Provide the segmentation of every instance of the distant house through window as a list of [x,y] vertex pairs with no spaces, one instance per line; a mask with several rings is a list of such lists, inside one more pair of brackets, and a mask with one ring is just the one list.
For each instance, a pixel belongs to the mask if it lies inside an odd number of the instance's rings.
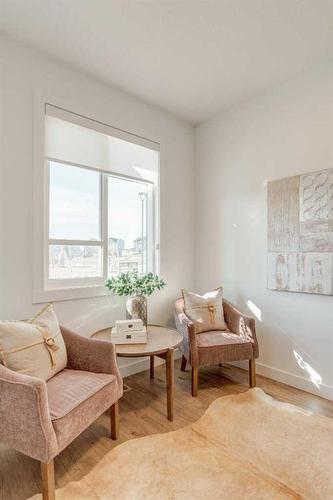
[[45,243],[45,289],[67,288],[102,285],[107,278],[133,269],[141,274],[149,271],[158,272],[158,175],[159,153],[156,144],[88,119],[48,105],[46,109],[45,159],[47,171],[47,239]]

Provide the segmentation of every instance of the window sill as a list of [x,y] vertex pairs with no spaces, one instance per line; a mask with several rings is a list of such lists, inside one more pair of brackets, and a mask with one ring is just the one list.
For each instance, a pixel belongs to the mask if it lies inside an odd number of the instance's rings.
[[103,285],[96,285],[94,286],[80,286],[68,288],[59,288],[40,290],[34,290],[33,295],[33,304],[38,304],[50,302],[58,302],[70,300],[76,300],[88,298],[92,298],[105,296],[110,294],[109,290]]

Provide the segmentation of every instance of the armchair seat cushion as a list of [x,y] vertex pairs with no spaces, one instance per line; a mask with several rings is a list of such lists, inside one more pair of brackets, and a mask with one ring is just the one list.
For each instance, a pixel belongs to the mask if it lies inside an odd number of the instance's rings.
[[199,363],[201,365],[211,365],[219,363],[253,358],[253,350],[252,343],[246,338],[228,331],[210,331],[202,333],[196,335]]
[[107,385],[115,383],[116,377],[111,374],[96,373],[69,369],[65,369],[59,373],[47,382],[47,389],[50,415],[52,421],[63,418],[75,408],[95,394]]
[[66,369],[48,382],[48,396],[52,423],[56,436],[58,447],[58,453],[62,450],[89,426],[112,405],[121,397],[122,389],[115,375],[82,371],[77,370]]

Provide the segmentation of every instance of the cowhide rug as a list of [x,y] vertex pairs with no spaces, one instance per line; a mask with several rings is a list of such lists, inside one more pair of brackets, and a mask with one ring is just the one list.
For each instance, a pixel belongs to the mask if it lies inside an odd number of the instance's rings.
[[333,420],[327,417],[312,415],[296,407],[276,401],[257,387],[244,393],[220,398],[213,402],[203,416],[195,423],[177,431],[132,440],[120,445],[110,452],[84,477],[84,481],[69,484],[57,491],[56,500],[107,500],[208,499],[226,499],[230,500],[245,499],[333,499]]

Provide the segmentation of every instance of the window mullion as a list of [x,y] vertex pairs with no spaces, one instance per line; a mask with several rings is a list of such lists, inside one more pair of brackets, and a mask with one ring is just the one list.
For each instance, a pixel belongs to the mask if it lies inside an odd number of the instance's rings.
[[105,281],[108,276],[108,178],[107,174],[102,173],[101,176],[101,213],[100,211],[101,217],[101,235],[103,251],[103,277]]
[[146,256],[145,254],[146,266],[146,273],[152,271],[150,264],[151,258],[150,260],[151,244],[151,225],[149,219],[149,218],[151,211],[150,209],[151,205],[151,192],[149,186],[147,186],[147,191],[145,207],[145,227],[145,250]]
[[148,186],[146,205],[146,260],[147,272],[155,272],[155,267],[153,262],[154,258],[154,238],[153,215],[153,186]]

